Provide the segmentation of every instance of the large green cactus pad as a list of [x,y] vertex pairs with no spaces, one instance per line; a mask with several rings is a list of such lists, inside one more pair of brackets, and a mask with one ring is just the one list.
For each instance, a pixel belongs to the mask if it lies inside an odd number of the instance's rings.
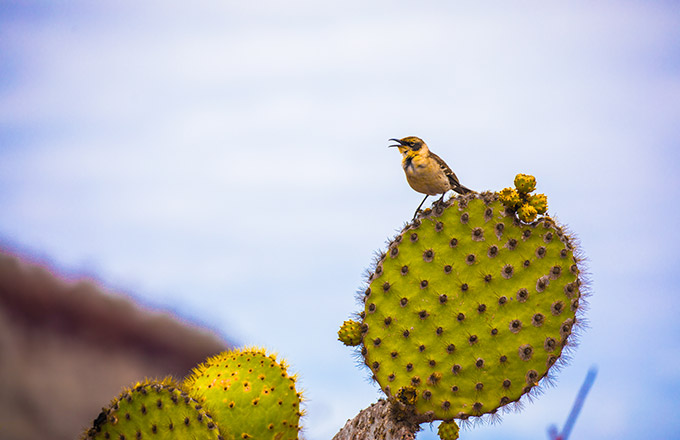
[[161,381],[148,381],[124,390],[120,396],[112,401],[111,405],[103,410],[95,420],[92,427],[83,435],[83,439],[93,440],[114,439],[176,439],[217,440],[221,439],[216,425],[210,416],[198,402],[182,391],[169,379]]
[[497,194],[486,193],[461,196],[435,208],[434,212],[408,225],[390,244],[369,278],[369,285],[364,297],[362,353],[366,364],[386,394],[415,407],[416,411],[443,420],[484,415],[518,399],[537,385],[559,358],[575,323],[580,295],[579,270],[570,239],[552,219],[544,216],[531,224],[524,224],[498,201]]
[[195,368],[194,372],[185,382],[185,388],[209,409],[219,424],[220,430],[225,437],[241,439],[257,439],[290,440],[297,439],[299,428],[301,394],[295,389],[295,377],[288,375],[285,362],[277,362],[275,356],[266,354],[263,349],[244,349],[224,353],[210,358],[204,363]]

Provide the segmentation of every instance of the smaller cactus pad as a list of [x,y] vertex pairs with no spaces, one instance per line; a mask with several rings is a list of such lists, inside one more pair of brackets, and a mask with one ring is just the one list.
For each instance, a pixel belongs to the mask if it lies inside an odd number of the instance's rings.
[[211,411],[220,427],[220,432],[227,438],[252,439],[293,440],[298,438],[299,422],[302,412],[300,408],[301,394],[295,390],[295,376],[289,376],[284,362],[277,362],[275,355],[267,355],[264,350],[254,348],[226,352],[211,358],[194,369],[193,373],[184,383],[185,388]]
[[216,424],[204,408],[169,379],[161,381],[149,381],[137,384],[131,388],[125,389],[119,397],[113,400],[109,407],[104,409],[94,421],[93,426],[81,437],[88,440],[113,439],[174,439],[181,440],[190,438],[194,439],[217,440],[221,439]]

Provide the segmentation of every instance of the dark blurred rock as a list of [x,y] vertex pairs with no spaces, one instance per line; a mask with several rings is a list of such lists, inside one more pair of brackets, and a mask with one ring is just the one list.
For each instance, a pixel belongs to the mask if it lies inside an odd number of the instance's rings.
[[58,278],[42,267],[22,262],[17,258],[0,251],[0,437],[4,440],[53,439],[75,439],[90,425],[101,409],[125,387],[145,378],[172,376],[182,378],[200,361],[227,348],[227,343],[207,331],[182,322],[169,314],[146,311],[125,298],[104,292],[90,281],[67,282]]

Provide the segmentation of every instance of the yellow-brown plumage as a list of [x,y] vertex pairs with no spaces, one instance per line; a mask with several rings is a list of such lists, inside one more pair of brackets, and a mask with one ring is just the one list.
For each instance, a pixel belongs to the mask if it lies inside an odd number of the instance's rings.
[[463,195],[471,190],[461,185],[457,177],[446,163],[438,156],[430,151],[426,143],[420,138],[411,136],[400,139],[389,139],[398,143],[389,147],[397,147],[402,155],[402,165],[409,185],[416,191],[426,195],[414,214],[414,218],[422,205],[429,195],[442,194],[441,201],[445,193],[451,189]]

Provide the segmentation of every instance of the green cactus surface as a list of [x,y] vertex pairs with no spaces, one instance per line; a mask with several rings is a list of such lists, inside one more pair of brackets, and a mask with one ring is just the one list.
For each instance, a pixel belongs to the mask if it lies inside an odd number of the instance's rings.
[[[415,408],[416,413],[440,420],[448,421],[486,414],[517,400],[537,386],[560,357],[577,320],[581,295],[578,261],[571,239],[550,217],[542,217],[530,224],[520,222],[513,210],[503,205],[496,193],[474,194],[457,197],[439,205],[408,225],[389,243],[387,251],[381,255],[369,277],[369,284],[363,296],[364,309],[360,314],[363,333],[362,355],[373,376],[387,395]],[[520,182],[525,190],[534,189],[531,180]],[[453,427],[446,425],[443,429],[452,436]]]
[[193,374],[185,380],[184,387],[211,411],[220,427],[220,431],[225,438],[248,439],[265,439],[288,440],[297,439],[299,429],[301,394],[295,389],[296,377],[288,375],[285,363],[277,361],[274,355],[269,355],[262,349],[250,348],[228,352],[210,358],[204,363],[195,368]]
[[146,381],[124,390],[120,396],[112,401],[109,407],[104,409],[95,420],[92,427],[83,435],[82,439],[135,439],[146,438],[169,439],[222,439],[216,425],[209,414],[199,403],[184,392],[170,378],[162,381]]

